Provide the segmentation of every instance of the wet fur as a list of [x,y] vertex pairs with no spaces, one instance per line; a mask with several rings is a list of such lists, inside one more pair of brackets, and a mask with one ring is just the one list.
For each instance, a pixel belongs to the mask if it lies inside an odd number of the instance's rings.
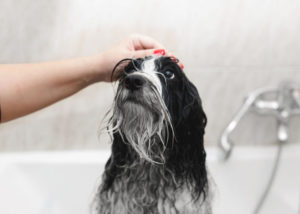
[[[153,58],[132,60],[120,75],[120,81],[113,110],[113,115],[110,121],[110,129],[113,136],[112,153],[106,165],[102,183],[97,194],[96,207],[96,212],[100,214],[200,214],[207,214],[211,213],[209,188],[205,163],[206,157],[203,142],[204,131],[206,124],[206,116],[202,108],[202,104],[196,88],[187,78],[177,64],[167,57],[155,58],[155,69],[160,80],[162,88],[160,93],[151,81],[148,81],[142,95],[133,96],[132,101],[128,102],[128,94],[124,96],[125,91],[121,83],[125,77],[135,72],[142,72],[144,63]],[[169,70],[175,74],[175,78],[170,80],[164,77],[164,71]]]

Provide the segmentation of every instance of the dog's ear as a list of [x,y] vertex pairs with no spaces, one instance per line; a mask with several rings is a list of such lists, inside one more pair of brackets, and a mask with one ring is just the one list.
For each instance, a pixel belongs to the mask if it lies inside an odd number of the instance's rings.
[[[202,156],[201,162],[205,162],[204,140],[205,127],[207,122],[207,118],[202,106],[202,103],[200,97],[196,88],[187,78],[186,81],[182,89],[181,111],[178,112],[179,114],[177,123],[175,127],[175,135],[176,139],[180,145],[185,147],[185,152],[195,153],[195,157],[199,160],[197,157]],[[190,161],[195,161],[194,159]]]
[[198,197],[203,193],[205,198],[207,187],[207,176],[205,163],[206,159],[206,153],[204,147],[204,135],[207,119],[202,107],[202,103],[196,87],[184,76],[182,80],[182,84],[178,93],[177,98],[178,109],[176,110],[176,114],[174,122],[175,141],[172,146],[173,151],[169,162],[177,166],[175,168],[179,175],[181,173],[187,174],[187,177],[193,178],[196,183],[194,190],[195,195]]
[[185,86],[183,96],[183,102],[182,121],[184,126],[190,126],[187,128],[191,131],[195,131],[204,135],[204,131],[207,121],[207,119],[202,106],[202,102],[195,86],[189,81],[188,80]]
[[189,135],[195,134],[199,135],[199,137],[204,135],[205,131],[205,127],[207,122],[207,118],[202,106],[202,102],[196,87],[187,79],[184,74],[183,81],[183,85],[179,88],[178,92],[181,93],[176,96],[178,109],[176,110],[177,114],[175,117],[175,128],[178,130],[177,135],[182,133],[186,137],[191,136]]

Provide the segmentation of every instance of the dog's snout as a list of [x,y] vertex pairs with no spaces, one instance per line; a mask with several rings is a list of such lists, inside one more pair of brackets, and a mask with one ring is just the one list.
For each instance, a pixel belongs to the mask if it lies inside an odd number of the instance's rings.
[[137,90],[143,87],[143,86],[145,82],[145,79],[144,81],[143,77],[136,75],[130,75],[126,77],[124,81],[125,81],[125,87],[128,89],[133,90]]

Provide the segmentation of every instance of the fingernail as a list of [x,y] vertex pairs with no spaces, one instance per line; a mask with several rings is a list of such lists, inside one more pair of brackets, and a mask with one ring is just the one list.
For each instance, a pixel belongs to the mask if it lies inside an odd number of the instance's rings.
[[181,63],[179,63],[181,69],[185,68],[183,67],[185,66]]
[[180,62],[179,61],[176,57],[172,56],[170,57],[172,60],[173,61],[176,63]]
[[157,49],[156,51],[155,49],[153,53],[155,54],[162,55],[162,56],[165,55],[165,50],[163,49]]

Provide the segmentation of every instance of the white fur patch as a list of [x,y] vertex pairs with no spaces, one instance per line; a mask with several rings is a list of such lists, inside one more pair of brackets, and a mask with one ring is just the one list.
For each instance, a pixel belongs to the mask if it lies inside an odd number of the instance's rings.
[[158,71],[156,69],[155,65],[155,61],[157,58],[158,57],[154,57],[149,59],[143,62],[141,70],[137,72],[135,72],[135,74],[140,75],[148,79],[156,88],[158,92],[162,95],[162,86],[160,80],[157,75]]

